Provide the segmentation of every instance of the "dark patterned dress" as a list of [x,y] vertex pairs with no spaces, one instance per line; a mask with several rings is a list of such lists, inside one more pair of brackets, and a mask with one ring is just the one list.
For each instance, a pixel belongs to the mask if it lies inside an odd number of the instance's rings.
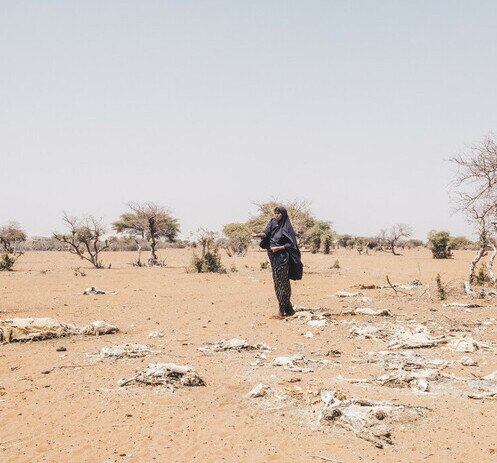
[[[282,315],[292,315],[294,312],[291,302],[291,288],[289,276],[289,255],[287,249],[274,253],[268,249],[268,254],[271,265],[274,285],[276,295],[279,305],[279,313]],[[270,246],[290,246],[290,244],[283,242],[272,242]],[[284,237],[282,241],[286,241]]]

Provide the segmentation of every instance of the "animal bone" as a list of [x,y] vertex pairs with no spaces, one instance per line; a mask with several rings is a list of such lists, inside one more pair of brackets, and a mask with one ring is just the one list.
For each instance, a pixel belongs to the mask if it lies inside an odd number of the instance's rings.
[[85,335],[97,335],[110,334],[119,331],[117,327],[106,323],[102,321],[95,321],[84,327],[78,327],[75,325],[66,323],[50,318],[34,318],[29,317],[25,318],[16,318],[4,320],[0,320],[0,342],[6,343],[15,341],[19,342],[32,341],[82,334]]
[[217,352],[231,350],[239,351],[248,350],[261,350],[268,351],[272,349],[264,343],[259,343],[252,345],[241,339],[234,338],[227,340],[223,340],[204,344],[197,349],[202,352]]
[[179,365],[172,363],[158,363],[156,364],[149,364],[147,368],[139,372],[134,376],[128,379],[123,379],[118,382],[119,386],[126,386],[132,384],[143,384],[157,386],[167,386],[170,390],[174,391],[176,387],[185,386],[205,386],[205,382],[195,371],[190,365]]
[[88,287],[90,288],[86,288],[82,294],[85,295],[112,295],[119,294],[115,291],[107,291],[93,287]]

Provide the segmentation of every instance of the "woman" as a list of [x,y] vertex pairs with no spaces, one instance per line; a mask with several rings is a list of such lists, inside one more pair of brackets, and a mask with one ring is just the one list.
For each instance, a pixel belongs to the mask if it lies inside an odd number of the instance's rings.
[[256,233],[252,236],[263,238],[259,246],[268,250],[269,259],[271,263],[274,285],[276,294],[279,304],[279,314],[275,317],[280,319],[294,314],[291,302],[291,292],[290,279],[299,281],[302,277],[303,266],[301,260],[295,232],[293,228],[286,209],[281,206],[274,208],[274,218],[270,220],[263,233]]

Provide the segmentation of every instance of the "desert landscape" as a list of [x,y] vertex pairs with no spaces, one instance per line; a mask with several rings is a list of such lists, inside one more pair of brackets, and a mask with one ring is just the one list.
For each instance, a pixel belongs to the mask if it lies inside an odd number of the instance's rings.
[[[401,256],[380,252],[359,255],[355,250],[337,249],[328,255],[303,253],[304,279],[292,285],[296,315],[280,321],[269,318],[277,311],[271,272],[261,264],[267,261],[266,252],[251,248],[245,257],[221,257],[229,273],[188,273],[192,249],[168,249],[158,251],[167,267],[130,267],[136,253],[104,252],[104,259],[113,269],[86,268],[77,257],[65,252],[27,252],[16,264],[15,272],[0,272],[0,320],[43,316],[80,327],[100,319],[120,331],[100,336],[78,332],[63,337],[25,342],[5,342],[0,348],[0,460],[5,462],[62,461],[136,462],[155,461],[198,462],[360,462],[496,462],[495,417],[497,412],[496,301],[468,298],[461,285],[475,251],[455,251],[452,259],[436,260],[426,247],[403,251]],[[435,278],[440,273],[449,289],[446,301],[439,300]],[[176,371],[168,377],[156,369],[158,364],[172,364],[192,368]],[[83,295],[92,286],[112,293]]]

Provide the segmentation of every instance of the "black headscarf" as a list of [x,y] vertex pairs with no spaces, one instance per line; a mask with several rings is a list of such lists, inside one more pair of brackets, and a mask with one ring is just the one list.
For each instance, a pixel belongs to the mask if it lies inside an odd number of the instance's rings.
[[279,223],[274,217],[269,222],[264,231],[266,237],[261,241],[260,246],[265,249],[269,249],[271,245],[271,241],[278,242],[282,237],[286,237],[290,243],[290,247],[286,246],[284,251],[280,251],[280,253],[288,252],[289,260],[289,278],[293,280],[299,280],[302,278],[303,268],[300,251],[298,245],[297,238],[286,209],[284,206],[279,206],[274,209],[275,212],[279,212],[282,214],[282,218]]

